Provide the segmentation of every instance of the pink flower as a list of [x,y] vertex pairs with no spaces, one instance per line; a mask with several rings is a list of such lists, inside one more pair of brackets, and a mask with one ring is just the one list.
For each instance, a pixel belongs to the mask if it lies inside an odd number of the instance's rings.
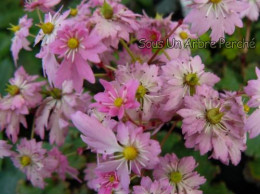
[[47,76],[50,84],[52,85],[54,83],[57,71],[59,67],[59,64],[56,59],[54,54],[50,51],[50,43],[51,43],[56,40],[57,35],[57,31],[61,29],[64,25],[66,22],[65,23],[65,18],[69,15],[69,11],[66,12],[62,14],[60,14],[60,10],[57,12],[52,16],[51,13],[46,14],[44,23],[40,25],[41,30],[39,32],[35,39],[35,44],[39,43],[42,40],[40,53],[36,55],[37,57],[42,59],[42,63],[44,76]]
[[[190,40],[197,38],[197,36],[196,35],[191,33],[190,30],[189,26],[185,24],[182,24],[182,25],[178,27],[171,37],[169,39],[168,46],[169,44],[170,48],[166,48],[165,51],[168,55],[162,54],[159,56],[161,61],[166,62],[166,63],[169,62],[169,58],[170,60],[179,59],[189,59],[191,55],[191,51],[188,45]],[[178,22],[174,22],[171,27],[171,29],[174,29],[178,24]]]
[[246,149],[245,143],[246,139],[246,134],[244,130],[244,116],[240,112],[243,108],[241,98],[237,98],[228,95],[224,98],[221,98],[218,93],[211,88],[204,85],[197,88],[197,94],[193,96],[186,96],[184,99],[184,108],[176,112],[183,117],[182,131],[185,136],[185,144],[187,148],[195,148],[196,150],[200,150],[200,154],[203,155],[210,151],[213,151],[211,157],[217,159],[226,164],[231,160],[234,165],[236,165],[240,162],[241,156],[241,152]]
[[6,141],[2,140],[0,140],[0,158],[12,156],[13,154],[13,152],[11,150],[12,146],[8,144],[7,143]]
[[94,83],[95,79],[93,72],[87,60],[95,63],[99,63],[100,61],[98,54],[103,52],[107,49],[100,41],[102,39],[93,33],[89,33],[84,24],[79,24],[75,25],[66,25],[62,30],[58,31],[57,38],[50,46],[51,51],[56,54],[58,54],[60,58],[64,58],[58,70],[56,75],[55,86],[61,87],[64,80],[72,80],[74,88],[79,92],[82,88],[84,79],[88,80],[89,82]]
[[155,65],[149,65],[146,63],[141,64],[141,63],[136,62],[135,64],[127,65],[118,65],[117,70],[115,73],[116,75],[116,79],[118,83],[122,83],[124,84],[134,79],[138,81],[139,85],[135,94],[136,98],[141,105],[140,107],[140,111],[143,111],[143,118],[149,119],[152,113],[151,110],[152,105],[159,103],[162,98],[159,93],[162,86],[162,80],[159,76],[159,67]]
[[129,175],[132,170],[135,174],[140,175],[142,168],[149,169],[153,169],[158,162],[158,155],[161,151],[160,146],[158,142],[150,139],[150,133],[143,133],[142,128],[135,128],[132,124],[128,123],[127,124],[119,123],[117,130],[117,135],[110,129],[104,126],[96,119],[88,116],[80,112],[78,112],[72,115],[72,120],[74,124],[83,134],[81,137],[84,142],[97,153],[105,155],[109,155],[107,160],[98,164],[97,171],[103,172],[107,172],[116,171],[123,189],[127,190],[131,181]]
[[45,184],[44,179],[51,176],[52,173],[59,163],[54,159],[50,157],[46,157],[47,152],[46,150],[42,148],[42,142],[36,142],[35,139],[29,140],[29,141],[24,138],[23,140],[22,138],[20,144],[17,145],[17,149],[18,153],[12,158],[14,165],[26,174],[28,180],[30,180],[35,187],[44,188]]
[[151,46],[150,48],[146,47],[142,48],[142,50],[148,50],[147,53],[153,49],[161,39],[161,34],[156,28],[152,27],[148,26],[150,27],[144,27],[139,29],[136,33],[136,37],[139,42],[142,43],[142,42],[151,44]]
[[[88,5],[89,3],[91,7],[93,7],[102,6],[105,0],[90,0],[88,1]],[[118,3],[122,0],[106,0],[106,1],[110,3],[111,2],[118,2]]]
[[136,20],[136,19],[139,15],[134,13],[127,8],[125,6],[114,1],[104,1],[103,6],[99,8],[96,9],[90,21],[92,23],[95,25],[94,31],[104,39],[104,43],[105,42],[107,46],[111,46],[115,48],[118,48],[118,44],[120,39],[123,39],[128,42],[129,40],[129,34],[134,32],[134,31],[138,29],[139,26]]
[[42,59],[42,63],[43,73],[46,78],[47,75],[48,80],[50,85],[53,86],[59,66],[59,63],[58,63],[54,54],[50,52],[49,45],[45,46],[42,46],[40,51],[36,56],[37,58],[41,58]]
[[71,8],[70,11],[70,15],[72,17],[67,20],[70,22],[88,22],[91,17],[90,16],[92,15],[91,8],[91,2],[86,0],[82,0],[80,4],[75,8]]
[[87,163],[86,167],[84,171],[85,176],[84,179],[86,182],[87,180],[87,185],[90,189],[97,190],[98,187],[96,181],[97,176],[96,173],[95,168],[96,170],[97,164],[95,163]]
[[88,93],[83,94],[81,93],[75,93],[73,89],[73,85],[71,81],[65,81],[62,86],[62,89],[56,88],[49,89],[46,93],[48,96],[43,102],[36,112],[35,128],[35,132],[42,138],[40,139],[44,139],[45,129],[50,130],[50,144],[56,143],[59,147],[63,144],[67,134],[70,125],[69,121],[72,114],[78,110],[85,111],[90,101],[91,98]]
[[49,8],[51,8],[60,3],[61,0],[26,0],[25,5],[25,10],[28,11],[32,12],[33,11],[38,8],[42,11],[44,12],[48,12],[52,10]]
[[192,9],[183,22],[191,23],[191,32],[196,33],[200,36],[206,32],[210,29],[212,30],[211,37],[212,41],[218,41],[220,38],[225,37],[225,33],[232,35],[234,32],[236,26],[241,28],[243,27],[243,23],[240,17],[239,13],[247,9],[249,4],[240,1],[234,0],[193,0],[193,4],[191,6]]
[[80,182],[82,182],[78,179],[77,175],[79,174],[78,170],[70,166],[66,156],[61,153],[58,149],[59,148],[54,147],[53,149],[48,152],[48,156],[52,157],[54,159],[58,161],[57,166],[55,170],[56,174],[57,172],[59,176],[62,180],[65,180],[66,178],[66,173],[68,174],[75,179]]
[[257,21],[259,17],[260,7],[260,0],[244,0],[245,3],[246,1],[249,5],[248,9],[244,10],[241,14],[242,17],[246,17],[250,19],[252,21]]
[[139,104],[136,100],[135,97],[137,89],[139,85],[138,81],[134,80],[131,80],[126,83],[122,86],[121,86],[116,82],[108,82],[104,80],[100,80],[100,83],[104,86],[105,90],[104,92],[99,93],[94,96],[96,103],[95,103],[90,106],[95,107],[101,112],[108,113],[108,115],[112,116],[118,116],[119,119],[122,119],[126,110],[129,109],[139,108]]
[[244,89],[246,93],[250,98],[249,103],[248,101],[248,106],[257,108],[248,118],[246,121],[245,128],[245,130],[249,132],[250,138],[253,138],[259,135],[260,133],[260,119],[259,121],[260,115],[260,73],[260,69],[256,67],[257,80],[252,80],[248,81],[248,84]]
[[42,41],[41,45],[44,46],[45,46],[51,43],[56,40],[58,30],[59,30],[64,26],[65,20],[68,17],[69,13],[68,11],[62,14],[61,15],[60,10],[53,15],[51,13],[45,14],[45,16],[44,23],[43,23],[39,25],[40,29],[40,30],[35,39],[35,44],[37,44],[41,41]]
[[154,182],[148,177],[142,177],[141,184],[140,186],[133,186],[133,193],[136,194],[171,194],[173,187],[172,187],[167,179],[157,180],[154,181]]
[[136,36],[138,40],[145,39],[145,41],[156,42],[161,40],[161,35],[159,31],[158,31],[154,28],[151,29],[151,28],[146,27],[144,28],[139,29],[136,33],[138,34]]
[[96,172],[97,176],[97,179],[95,181],[99,187],[98,188],[98,193],[101,194],[112,194],[113,190],[118,188],[119,184],[120,185],[119,181],[119,177],[115,171],[111,171],[113,172]]
[[204,63],[203,65],[200,56],[195,56],[194,58],[190,57],[190,59],[181,59],[183,60],[177,59],[172,61],[162,67],[163,72],[162,77],[165,81],[164,89],[164,93],[169,96],[168,101],[165,106],[165,110],[173,110],[177,109],[181,106],[183,102],[183,97],[187,96],[192,95],[196,92],[196,88],[200,85],[205,84],[209,86],[212,86],[220,80],[216,75],[212,73],[204,72]]
[[12,40],[11,51],[16,66],[17,64],[18,56],[20,51],[22,48],[28,51],[29,51],[32,49],[29,47],[30,43],[27,39],[27,38],[29,35],[29,29],[32,25],[32,19],[28,19],[27,16],[28,15],[26,15],[19,19],[19,24],[15,26],[13,24],[9,29],[15,33],[15,35]]
[[182,194],[198,194],[203,192],[199,190],[199,186],[205,183],[206,179],[205,178],[201,176],[195,171],[194,170],[198,165],[193,157],[184,157],[180,159],[179,160],[175,154],[168,154],[164,157],[160,157],[160,162],[155,169],[153,173],[155,179],[159,180],[160,179],[165,179],[169,181],[173,188],[171,192],[171,193]]
[[160,31],[161,36],[164,37],[167,33],[171,31],[171,27],[173,26],[174,22],[172,22],[172,14],[170,14],[165,18],[162,17],[164,16],[157,13],[155,17],[156,18],[152,18],[148,16],[145,12],[146,11],[143,11],[143,15],[141,19],[140,20],[140,25],[143,27],[150,28],[154,28],[158,31]]
[[20,128],[19,123],[22,123],[24,127],[27,127],[26,118],[25,120],[25,115],[29,114],[29,109],[36,107],[40,103],[42,99],[40,92],[41,88],[46,82],[36,82],[37,76],[31,76],[26,73],[23,67],[20,67],[15,73],[15,77],[10,79],[6,91],[9,93],[4,98],[0,100],[0,123],[1,129],[6,128],[6,134],[13,142],[17,142],[17,137]]

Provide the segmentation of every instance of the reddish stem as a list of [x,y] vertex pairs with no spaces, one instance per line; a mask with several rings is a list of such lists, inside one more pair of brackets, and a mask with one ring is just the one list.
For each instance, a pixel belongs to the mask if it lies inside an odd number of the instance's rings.
[[177,25],[166,37],[162,40],[163,42],[163,47],[160,48],[156,50],[156,51],[153,56],[149,59],[148,63],[149,65],[152,64],[152,63],[159,53],[165,46],[167,42],[167,41],[171,36],[178,28],[178,27],[182,25],[183,21],[184,20],[179,20]]

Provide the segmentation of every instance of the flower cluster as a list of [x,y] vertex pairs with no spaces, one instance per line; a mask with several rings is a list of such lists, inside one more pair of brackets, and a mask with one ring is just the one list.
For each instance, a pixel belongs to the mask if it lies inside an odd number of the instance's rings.
[[[0,129],[6,131],[4,138],[12,141],[0,140],[0,158],[10,157],[17,168],[24,172],[33,186],[45,188],[45,178],[51,178],[55,172],[63,181],[67,178],[66,174],[81,183],[79,176],[80,170],[70,166],[68,158],[63,152],[64,147],[69,140],[69,132],[75,127],[81,135],[75,138],[86,144],[87,149],[78,148],[75,154],[80,156],[89,155],[91,162],[87,162],[84,179],[89,188],[100,193],[202,193],[200,188],[207,180],[195,170],[199,163],[191,156],[178,158],[173,150],[170,154],[162,155],[162,147],[168,136],[162,141],[156,137],[169,124],[173,123],[172,130],[177,122],[182,122],[181,133],[185,141],[185,147],[200,151],[200,155],[207,155],[225,164],[238,165],[241,159],[241,153],[246,150],[247,132],[252,139],[260,134],[260,70],[256,68],[258,79],[249,81],[243,92],[218,91],[213,88],[221,79],[207,69],[199,55],[192,56],[190,48],[166,48],[166,39],[180,40],[182,44],[188,39],[194,39],[211,29],[211,40],[217,41],[226,34],[232,35],[237,27],[243,27],[242,17],[246,16],[253,21],[258,18],[260,5],[259,1],[215,0],[193,0],[190,11],[184,20],[172,21],[170,16],[166,18],[158,15],[154,18],[134,13],[117,0],[84,0],[75,8],[68,10],[61,8],[56,12],[55,7],[61,0],[28,0],[25,4],[25,10],[31,12],[36,11],[39,15],[39,22],[33,25],[33,20],[24,15],[17,26],[12,25],[10,29],[15,33],[11,48],[15,65],[18,66],[18,55],[21,49],[31,50],[33,42],[41,48],[36,57],[42,60],[43,77],[28,75],[22,65],[18,67],[6,88],[7,94],[0,98]],[[161,40],[164,47],[140,48],[137,39],[143,39],[153,44]],[[32,26],[40,29],[38,35],[33,36],[28,32]],[[257,108],[252,115],[247,116],[248,106]],[[246,95],[250,98],[248,105],[244,106],[242,95]],[[91,92],[89,85],[102,84]],[[35,37],[31,44],[28,40],[29,36]],[[19,132],[27,129],[25,135]],[[44,146],[48,142],[48,151]],[[33,122],[27,125],[31,118]]]

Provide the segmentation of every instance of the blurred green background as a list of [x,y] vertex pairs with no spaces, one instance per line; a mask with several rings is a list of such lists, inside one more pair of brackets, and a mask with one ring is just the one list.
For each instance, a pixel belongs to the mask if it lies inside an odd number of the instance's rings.
[[[163,148],[163,154],[175,152],[180,157],[188,155],[194,156],[199,163],[198,172],[207,178],[207,182],[202,187],[203,193],[260,193],[260,137],[247,141],[248,149],[243,155],[241,163],[237,166],[226,166],[214,160],[208,160],[208,156],[200,156],[199,153],[184,148],[183,139],[179,130],[172,134],[170,138]],[[222,79],[220,83],[216,86],[218,90],[242,90],[248,80],[256,78],[254,68],[260,64],[260,22],[252,24],[251,38],[256,42],[256,49],[249,49],[246,55],[242,49],[193,49],[192,54],[201,56],[207,69],[219,75]],[[80,184],[72,180],[68,180],[63,182],[54,177],[54,178],[47,180],[48,186],[43,190],[32,187],[29,183],[25,181],[25,176],[19,170],[14,168],[10,160],[0,160],[0,193],[90,193],[91,191],[87,190],[85,183]],[[4,96],[6,84],[13,73],[15,69],[10,51],[10,46],[13,33],[7,30],[10,24],[17,24],[19,18],[25,14],[23,10],[23,1],[17,0],[2,0],[0,3],[0,29],[0,38],[1,42],[0,47],[0,93]],[[173,20],[183,18],[184,14],[180,1],[176,0],[122,0],[133,11],[140,13],[144,10],[153,18],[157,12],[166,16],[170,13],[174,11]],[[41,61],[34,56],[39,50],[38,45],[32,52],[22,51],[19,56],[19,65],[23,65],[30,74],[42,74],[41,65]],[[84,144],[79,138],[78,132],[73,128],[70,132],[67,143],[62,149],[66,154],[73,152],[79,147],[84,147]],[[89,155],[85,157],[72,156],[68,157],[71,165],[83,171],[86,161],[91,162],[93,156]],[[246,28],[242,29],[238,29],[234,35],[226,37],[229,40],[241,40],[246,34]],[[62,0],[66,8],[75,7],[81,1],[77,0]],[[168,128],[166,125],[165,129],[158,134],[158,138],[162,139],[167,132]],[[39,28],[34,26],[30,32],[33,34],[37,34]],[[38,21],[37,17],[35,13],[27,14],[36,21]],[[199,38],[203,40],[209,40],[208,33]],[[1,132],[0,139],[4,136]]]

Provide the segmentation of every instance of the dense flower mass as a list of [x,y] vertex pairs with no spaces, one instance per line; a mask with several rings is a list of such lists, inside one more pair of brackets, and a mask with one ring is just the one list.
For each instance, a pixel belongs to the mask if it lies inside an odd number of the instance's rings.
[[[134,13],[119,0],[82,0],[79,5],[68,8],[60,4],[62,0],[27,0],[23,3],[26,12],[35,12],[39,19],[34,20],[26,15],[20,18],[18,25],[13,25],[8,29],[15,33],[11,41],[11,51],[15,66],[14,77],[10,79],[0,99],[0,131],[0,154],[1,162],[8,163],[4,158],[10,158],[16,168],[23,172],[34,187],[45,189],[51,183],[59,184],[66,189],[73,183],[73,192],[89,193],[93,191],[98,193],[171,194],[201,193],[211,185],[214,173],[203,171],[204,166],[213,166],[212,159],[217,163],[238,165],[251,138],[257,137],[260,133],[260,69],[256,68],[257,79],[248,81],[246,88],[235,84],[237,91],[226,91],[233,82],[227,82],[230,77],[235,77],[230,70],[228,61],[220,65],[223,58],[218,52],[220,48],[216,48],[217,68],[213,69],[208,65],[212,63],[209,50],[185,47],[186,41],[195,41],[210,30],[211,34],[202,38],[216,42],[227,35],[233,35],[236,27],[243,28],[243,19],[248,27],[235,36],[243,36],[246,32],[246,40],[249,41],[252,22],[258,20],[260,8],[260,0],[192,0],[187,16],[178,21],[172,21],[173,13],[165,17],[157,13],[153,19],[145,13],[141,14]],[[29,75],[21,65],[22,59],[17,59],[22,48],[28,52],[33,49],[42,67],[42,75]],[[234,67],[241,58],[243,65],[235,69],[242,69],[243,84],[248,77],[247,64],[247,49],[236,49],[237,53],[228,51],[221,52],[228,57],[234,57]],[[26,67],[27,72],[36,74],[35,72]],[[24,188],[28,188],[29,182],[24,182]],[[37,66],[37,74],[41,68]]]
[[[133,171],[136,175],[141,175],[141,168],[152,169],[159,162],[158,155],[161,151],[160,147],[158,142],[150,139],[150,133],[143,133],[142,128],[138,128],[133,125],[129,123],[126,124],[120,123],[117,125],[116,134],[110,129],[102,125],[96,118],[92,118],[80,112],[76,112],[72,117],[72,120],[74,124],[83,134],[82,138],[85,143],[87,143],[90,148],[98,153],[105,155],[109,155],[107,159],[102,162],[97,166],[97,170],[104,172],[117,171],[122,186],[126,191],[128,188],[130,183],[130,179],[129,174]],[[102,139],[105,135],[106,140]]]

